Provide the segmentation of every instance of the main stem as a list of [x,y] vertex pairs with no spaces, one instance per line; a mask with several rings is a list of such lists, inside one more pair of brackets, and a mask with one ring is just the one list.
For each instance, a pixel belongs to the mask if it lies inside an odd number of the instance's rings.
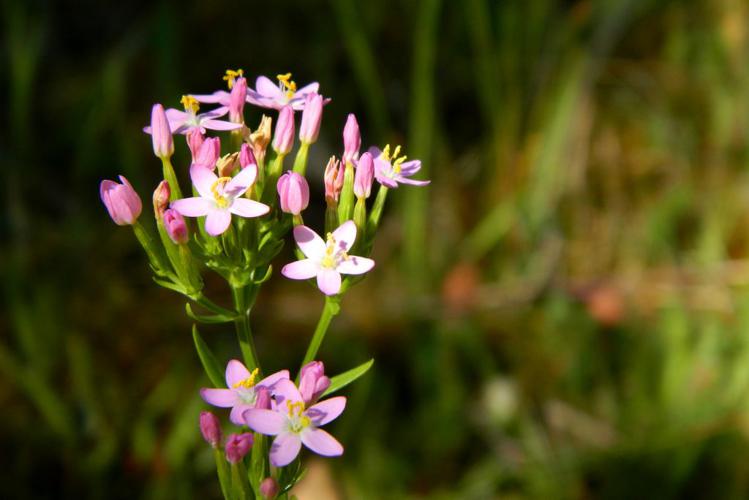
[[246,292],[246,287],[236,287],[232,286],[232,292],[235,308],[239,315],[235,322],[238,340],[245,364],[251,372],[256,368],[260,368],[250,327],[249,318],[250,309],[251,305],[247,299]]
[[340,306],[337,302],[338,298],[326,297],[325,304],[317,325],[301,366],[303,366],[314,360],[324,339],[326,333],[332,320],[340,312]]

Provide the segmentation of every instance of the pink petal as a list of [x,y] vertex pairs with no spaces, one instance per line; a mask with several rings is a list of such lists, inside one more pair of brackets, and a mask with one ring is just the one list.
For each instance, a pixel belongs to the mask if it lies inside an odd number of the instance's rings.
[[280,379],[274,386],[272,391],[276,399],[277,404],[280,411],[285,411],[287,408],[287,402],[295,403],[303,401],[303,398],[293,382],[288,379]]
[[422,186],[430,184],[431,181],[427,180],[424,181],[411,179],[398,175],[396,178],[397,182],[404,184],[408,184],[418,186]]
[[219,178],[213,173],[212,168],[206,168],[206,166],[198,164],[195,164],[190,167],[190,174],[192,182],[201,197],[213,199],[214,196],[211,189]]
[[238,196],[245,192],[255,181],[257,174],[257,167],[255,164],[241,170],[226,186],[226,191],[233,195]]
[[326,248],[326,245],[322,238],[309,228],[303,225],[299,225],[295,227],[293,232],[295,240],[297,244],[304,254],[306,256],[311,259],[318,260],[324,256]]
[[244,417],[244,412],[253,408],[252,406],[242,403],[240,403],[233,407],[230,413],[230,420],[234,425],[241,426],[246,425]]
[[341,275],[337,270],[324,268],[320,270],[317,276],[317,284],[319,289],[325,294],[329,296],[338,294],[341,287]]
[[322,456],[339,456],[343,454],[343,446],[332,436],[324,430],[310,427],[307,427],[301,434],[301,440],[307,448]]
[[333,236],[338,246],[343,248],[345,252],[351,249],[356,238],[357,231],[355,223],[351,220],[349,220],[340,225],[333,233]]
[[273,81],[268,78],[264,76],[259,76],[256,80],[256,89],[257,93],[264,97],[270,97],[275,99],[284,97],[283,91]]
[[227,121],[211,119],[203,119],[199,122],[202,128],[221,131],[225,131],[234,130],[242,127],[242,124],[229,122]]
[[321,426],[330,422],[339,416],[345,408],[346,404],[346,397],[342,396],[339,396],[322,401],[312,406],[304,412],[313,422],[317,426]]
[[337,271],[343,274],[356,275],[366,273],[374,267],[375,263],[372,259],[358,256],[349,256],[349,258],[341,262],[337,267]]
[[190,113],[185,112],[174,108],[170,108],[165,111],[169,124],[170,130],[175,131],[179,128],[190,118]]
[[296,91],[295,95],[299,95],[304,96],[305,94],[315,92],[313,93],[318,93],[319,87],[319,83],[317,82],[312,82],[300,88]]
[[205,402],[214,406],[226,408],[234,406],[237,402],[237,397],[234,391],[227,389],[203,388],[200,392],[201,397]]
[[267,214],[270,209],[268,206],[262,203],[244,198],[236,198],[229,208],[230,212],[242,217],[248,218],[257,217]]
[[286,265],[282,268],[281,273],[288,278],[297,280],[310,279],[317,276],[319,268],[318,264],[311,259],[304,259],[299,261],[293,262]]
[[231,223],[231,211],[220,209],[214,209],[208,212],[205,222],[205,229],[208,234],[212,236],[217,236],[225,232],[229,227]]
[[204,216],[215,209],[215,205],[212,201],[199,197],[193,197],[177,200],[171,203],[171,207],[182,215],[189,217],[195,217]]
[[293,461],[299,453],[301,446],[301,440],[298,435],[290,433],[282,433],[277,436],[273,442],[270,453],[270,460],[273,465],[277,467],[282,467],[287,465]]
[[227,365],[225,373],[225,379],[228,387],[231,388],[237,383],[249,378],[251,374],[244,364],[238,360],[232,358]]
[[202,103],[228,103],[229,97],[229,92],[220,90],[211,94],[201,95],[192,95],[196,100]]
[[244,411],[244,423],[256,432],[267,435],[276,435],[282,432],[286,424],[287,420],[285,416],[281,413],[272,410],[251,408]]
[[258,386],[267,387],[269,388],[273,386],[279,381],[283,379],[287,380],[291,377],[288,370],[281,370],[263,379],[256,384]]
[[401,168],[400,173],[405,176],[409,176],[409,177],[419,171],[421,167],[421,160],[411,160],[401,164]]

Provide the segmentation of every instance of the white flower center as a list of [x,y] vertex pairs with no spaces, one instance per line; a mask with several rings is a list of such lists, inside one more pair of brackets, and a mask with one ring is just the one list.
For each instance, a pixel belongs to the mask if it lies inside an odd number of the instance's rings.
[[350,258],[347,253],[344,246],[337,242],[331,233],[327,233],[327,238],[325,253],[320,262],[321,267],[329,269],[336,269],[340,264],[342,262]]

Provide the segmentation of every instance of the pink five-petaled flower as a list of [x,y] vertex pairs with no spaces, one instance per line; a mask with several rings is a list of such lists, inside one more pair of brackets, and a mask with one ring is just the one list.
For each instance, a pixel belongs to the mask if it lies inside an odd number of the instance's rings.
[[423,186],[429,184],[429,180],[424,181],[411,179],[409,178],[421,169],[421,160],[416,160],[406,161],[406,156],[399,156],[401,149],[398,145],[391,154],[389,144],[381,151],[377,148],[370,148],[369,152],[374,157],[375,177],[380,184],[389,188],[397,188],[399,184],[409,184],[419,186]]
[[196,163],[190,169],[191,179],[200,196],[177,200],[172,203],[172,208],[184,216],[191,217],[206,216],[205,227],[207,233],[212,236],[217,236],[229,229],[232,214],[247,218],[262,216],[269,212],[269,206],[243,197],[242,196],[254,182],[257,174],[257,167],[250,166],[242,170],[234,177],[219,177],[212,171]]
[[[308,94],[317,93],[319,89],[319,83],[314,82],[298,89],[295,82],[291,80],[291,73],[276,76],[279,82],[277,86],[271,79],[264,76],[258,77],[256,81],[256,89],[247,89],[247,102],[260,107],[281,110],[284,106],[289,105],[296,111],[303,110],[307,102],[307,98]],[[322,104],[327,104],[331,99],[325,99]]]
[[303,225],[295,226],[294,231],[294,237],[298,246],[307,258],[285,265],[281,271],[284,276],[291,279],[308,279],[316,277],[318,287],[325,295],[335,295],[339,293],[341,286],[341,274],[347,274],[356,275],[365,273],[374,267],[374,261],[368,258],[357,256],[351,256],[347,254],[355,241],[357,231],[355,223],[350,220],[340,225],[336,230],[328,234],[326,241],[309,228]]
[[[228,107],[222,107],[212,111],[200,114],[196,114],[199,108],[199,102],[192,95],[184,95],[181,100],[185,110],[184,112],[174,108],[167,109],[165,113],[168,120],[170,130],[175,134],[186,134],[192,130],[198,130],[204,135],[207,129],[222,131],[234,130],[242,127],[242,123],[234,123],[216,119],[225,115],[228,111]],[[151,127],[145,127],[143,131],[151,135],[152,131]]]
[[244,412],[245,422],[251,429],[262,434],[277,436],[271,446],[270,461],[275,467],[282,467],[291,463],[298,454],[302,444],[317,454],[324,456],[340,456],[343,452],[343,446],[330,434],[319,428],[337,418],[345,410],[346,398],[341,396],[328,399],[307,408],[300,392],[290,380],[284,378],[275,385],[274,392],[277,402],[274,410],[250,409]]
[[[271,390],[279,381],[290,378],[288,370],[279,371],[257,382],[255,380],[258,374],[258,369],[251,373],[239,360],[231,360],[227,365],[225,376],[228,389],[212,388],[203,388],[200,392],[201,396],[205,402],[214,406],[232,409],[230,413],[230,421],[237,425],[243,425],[244,421],[242,415],[244,411],[256,407],[261,389]],[[266,401],[261,401],[260,407],[267,407]]]
[[112,219],[118,225],[131,225],[136,222],[142,210],[142,204],[141,199],[124,176],[118,176],[122,183],[120,184],[110,180],[103,180],[100,185],[100,196]]

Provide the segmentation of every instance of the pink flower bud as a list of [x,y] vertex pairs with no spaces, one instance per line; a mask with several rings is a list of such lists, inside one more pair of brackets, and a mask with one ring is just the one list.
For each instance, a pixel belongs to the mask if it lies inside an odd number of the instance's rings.
[[226,457],[229,462],[233,464],[237,463],[242,460],[249,451],[253,443],[253,437],[252,433],[244,433],[242,434],[231,434],[228,438],[225,447]]
[[154,213],[157,220],[161,219],[165,210],[168,208],[170,195],[170,189],[167,181],[163,179],[157,187],[153,194],[153,201]]
[[257,165],[257,163],[252,149],[249,144],[243,143],[241,147],[239,158],[240,164],[242,169],[246,168],[251,165]]
[[349,114],[343,132],[344,147],[343,162],[344,164],[357,158],[359,153],[361,142],[360,132],[358,123],[354,114]]
[[187,132],[186,136],[186,140],[192,156],[192,161],[194,164],[197,160],[199,153],[201,147],[204,142],[205,138],[199,127],[193,127]]
[[323,107],[323,97],[316,93],[307,94],[306,103],[302,115],[299,137],[301,142],[309,144],[316,142],[318,137],[321,123]]
[[243,123],[243,109],[245,104],[245,100],[247,92],[247,84],[244,77],[237,78],[233,85],[230,93],[229,108],[229,113],[230,121],[234,123]]
[[220,423],[217,417],[212,413],[204,410],[200,415],[200,429],[205,441],[209,443],[213,448],[217,448],[219,446],[221,439],[221,432]]
[[169,158],[173,154],[174,150],[172,134],[164,108],[161,104],[155,104],[152,109],[151,122],[151,134],[154,154],[160,158]]
[[189,233],[183,216],[175,210],[171,209],[168,209],[163,212],[163,221],[164,227],[169,237],[174,243],[179,245],[188,243],[189,237]]
[[260,386],[255,389],[256,397],[255,408],[260,409],[271,409],[271,402],[270,391],[265,387]]
[[318,399],[330,385],[331,381],[328,377],[324,375],[324,364],[319,361],[312,361],[301,368],[299,390],[306,404],[310,404]]
[[259,489],[261,495],[266,499],[273,499],[278,495],[279,491],[279,486],[276,480],[272,477],[268,477],[263,480],[260,484]]
[[295,125],[294,122],[294,112],[292,107],[287,104],[279,113],[279,117],[276,125],[275,134],[273,140],[273,147],[278,154],[288,154],[291,150],[293,146]]
[[374,162],[370,152],[366,152],[359,158],[356,170],[354,182],[354,193],[359,198],[368,198],[370,195],[372,185],[374,177]]
[[100,196],[114,222],[119,225],[131,225],[136,222],[142,210],[142,203],[140,198],[125,177],[119,175],[122,185],[110,180],[103,180],[100,185]]
[[277,190],[279,195],[281,210],[284,212],[299,215],[303,210],[307,208],[309,201],[309,187],[305,178],[296,172],[288,171],[280,177],[277,183]]
[[343,167],[337,159],[333,155],[329,160],[324,173],[325,196],[328,203],[332,203],[337,202],[343,185],[344,175],[344,171]]
[[194,163],[208,169],[213,170],[220,156],[220,140],[217,136],[212,138],[206,138],[201,146],[196,159]]

